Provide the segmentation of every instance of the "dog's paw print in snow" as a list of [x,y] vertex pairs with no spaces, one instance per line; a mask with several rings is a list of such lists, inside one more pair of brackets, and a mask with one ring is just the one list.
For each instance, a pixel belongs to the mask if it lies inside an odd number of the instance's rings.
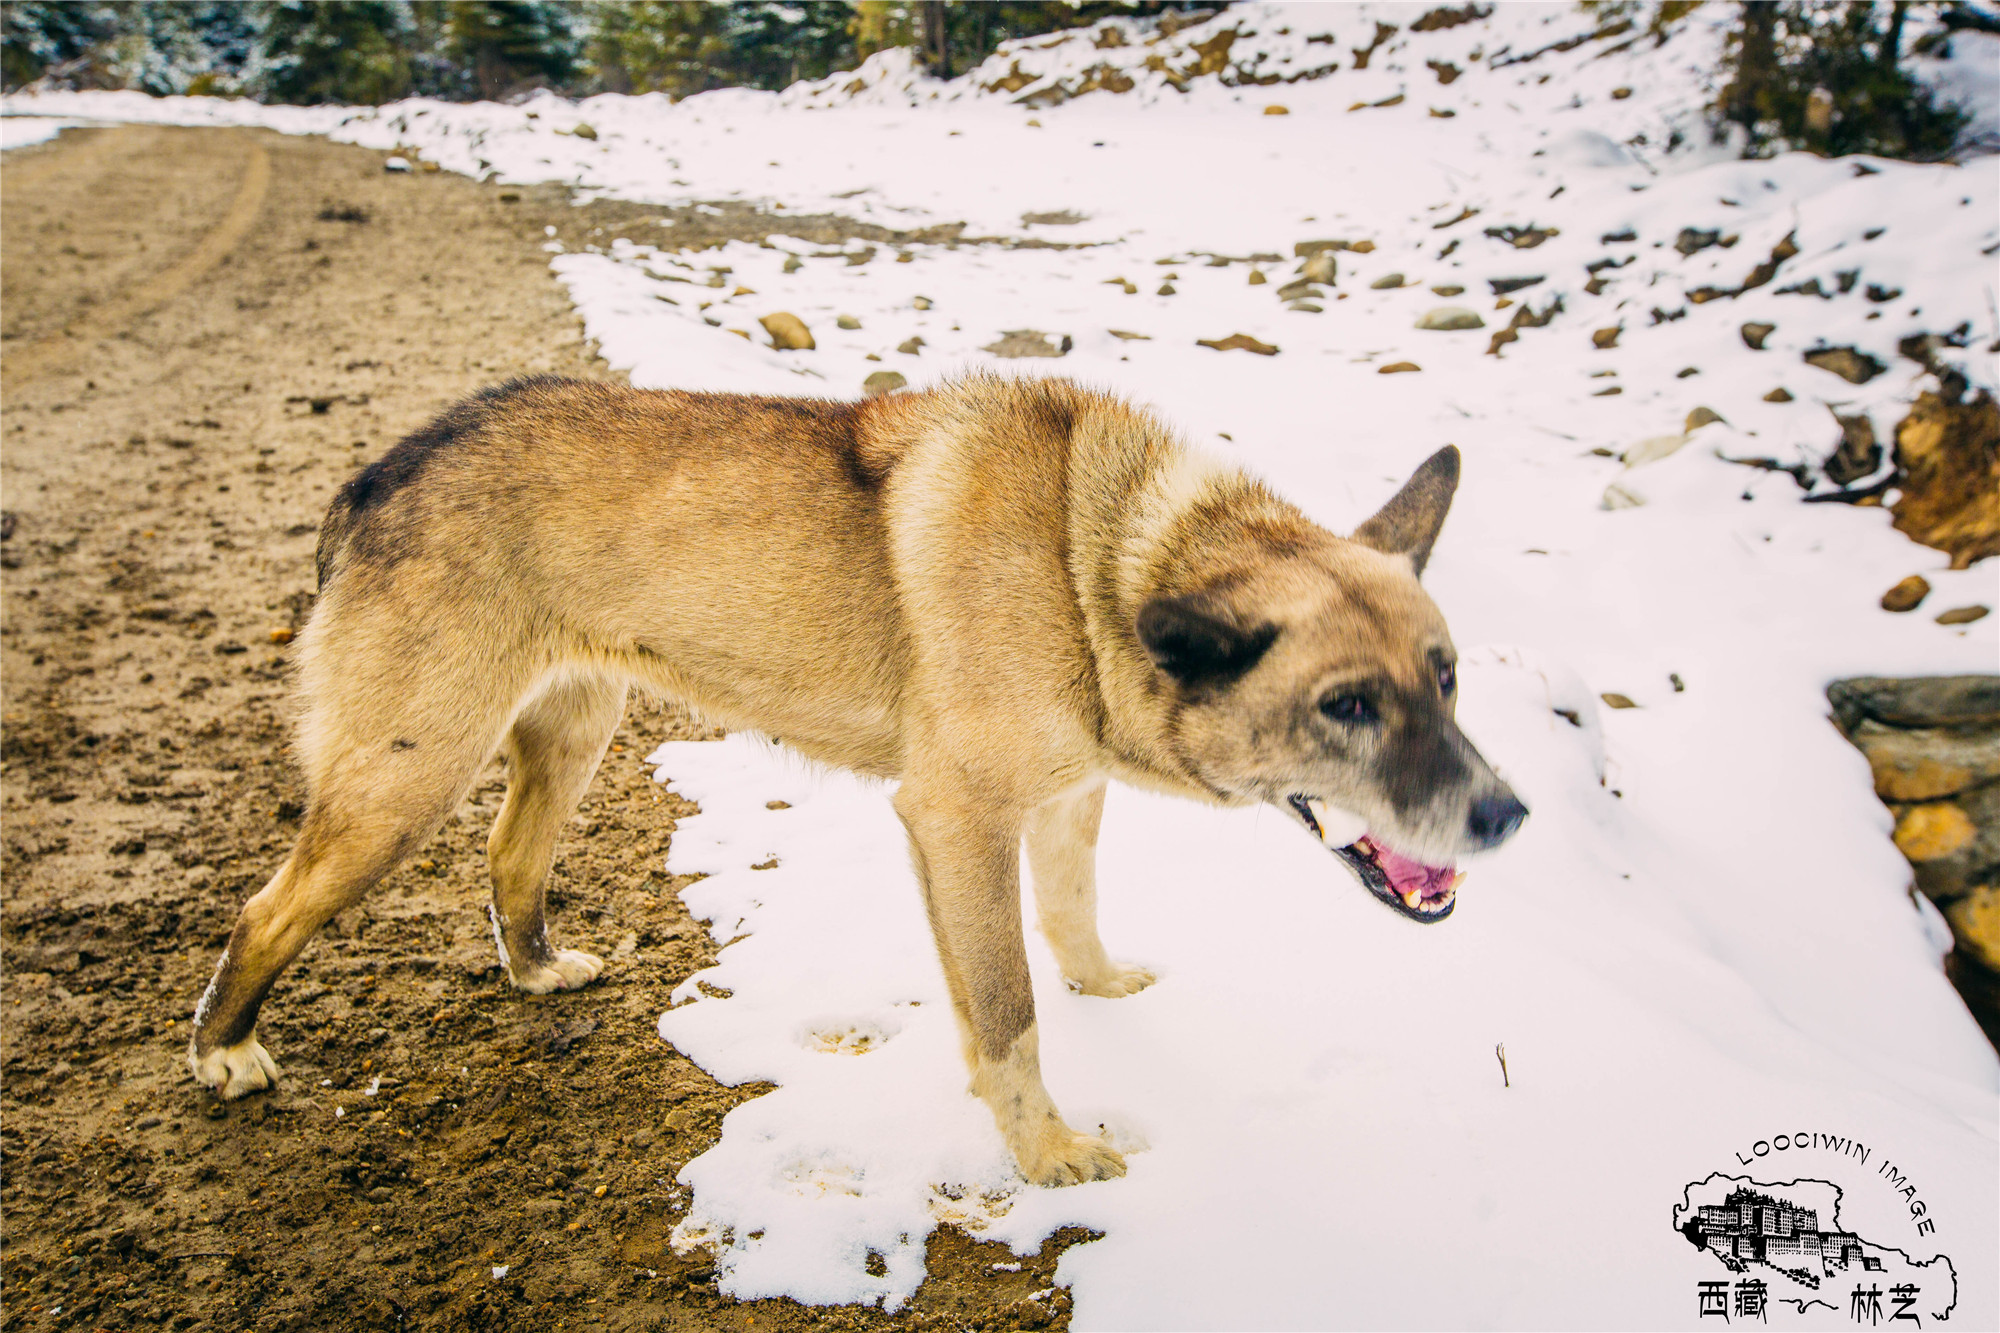
[[800,1044],[807,1050],[836,1055],[862,1055],[878,1049],[896,1035],[897,1029],[868,1021],[810,1024],[801,1035]]

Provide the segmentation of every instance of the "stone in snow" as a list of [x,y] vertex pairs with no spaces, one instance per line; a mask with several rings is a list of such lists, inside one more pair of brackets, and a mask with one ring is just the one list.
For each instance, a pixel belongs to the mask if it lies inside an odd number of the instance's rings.
[[1484,321],[1477,312],[1463,306],[1441,306],[1428,311],[1416,322],[1415,327],[1421,330],[1452,331],[1484,328]]

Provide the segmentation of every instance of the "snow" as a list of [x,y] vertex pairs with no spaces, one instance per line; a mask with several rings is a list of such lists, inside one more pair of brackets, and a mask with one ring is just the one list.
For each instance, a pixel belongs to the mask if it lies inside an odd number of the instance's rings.
[[[1963,572],[1893,531],[1883,508],[1803,504],[1793,479],[1723,458],[1819,464],[1841,438],[1832,416],[1869,415],[1884,442],[1928,378],[1897,346],[1915,333],[1957,333],[1941,355],[1978,386],[1994,388],[2000,158],[1931,165],[1794,155],[1740,162],[1700,128],[1728,7],[1705,6],[1663,43],[1592,31],[1588,15],[1529,4],[1439,32],[1407,31],[1423,6],[1242,6],[1150,46],[1151,28],[1017,44],[950,86],[922,78],[901,51],[788,92],[318,110],[104,93],[8,99],[7,110],[316,132],[503,181],[551,180],[665,207],[734,200],[1014,243],[821,245],[794,238],[676,253],[665,224],[551,258],[605,356],[640,385],[851,396],[873,370],[900,369],[918,387],[970,366],[1067,375],[1152,405],[1193,441],[1260,474],[1336,531],[1352,529],[1434,448],[1457,443],[1466,477],[1425,579],[1462,648],[1462,724],[1535,813],[1513,843],[1473,865],[1451,921],[1425,928],[1381,910],[1323,850],[1275,811],[1218,811],[1115,788],[1098,858],[1105,939],[1161,976],[1151,990],[1116,1002],[1070,995],[1038,939],[1030,942],[1048,1085],[1073,1125],[1103,1128],[1130,1156],[1125,1179],[1052,1192],[1021,1184],[965,1074],[888,789],[812,769],[752,737],[662,746],[652,761],[703,813],[680,822],[667,865],[725,950],[674,995],[660,1032],[721,1080],[777,1085],[729,1115],[719,1144],[683,1171],[694,1201],[677,1240],[713,1248],[727,1293],[900,1306],[923,1280],[926,1237],[943,1220],[1029,1251],[1063,1225],[1105,1233],[1062,1258],[1078,1327],[1675,1327],[1698,1324],[1694,1284],[1732,1276],[1671,1229],[1691,1186],[1804,1128],[1863,1140],[1919,1184],[1932,1231],[1887,1184],[1801,1151],[1756,1179],[1838,1179],[1844,1225],[1920,1259],[1951,1257],[1963,1325],[2000,1324],[2000,1066],[1942,975],[1936,911],[1914,905],[1865,761],[1829,725],[1823,687],[1841,675],[1993,671],[2000,618],[1945,628],[1935,613],[1997,596],[1991,564]],[[1992,43],[1960,33],[1933,76],[1994,119]],[[1279,301],[1310,240],[1350,241],[1312,314]],[[1001,363],[980,349],[1020,328],[1074,340],[1066,357]],[[1858,386],[1800,360],[1817,347],[1854,347],[1887,369]],[[755,321],[786,309],[812,326],[817,351],[775,351]],[[1914,571],[1935,588],[1916,614],[1883,613],[1879,593]],[[1487,328],[1443,333],[1413,327],[1438,304],[1478,309]],[[1491,334],[1560,298],[1562,312],[1488,356]],[[1272,358],[1196,346],[1240,331],[1281,348]],[[1799,252],[1754,290],[1733,291],[1789,236]],[[1244,80],[1334,63],[1338,73],[1263,87]],[[1055,99],[1109,69],[1132,88]],[[1382,19],[1405,29],[1352,68]],[[1508,226],[1551,233],[1528,247],[1485,234]],[[1500,310],[1489,282],[1536,277]],[[1738,331],[1749,321],[1776,325],[1760,353]],[[1221,73],[1184,73],[1226,45]],[[1688,433],[1696,406],[1725,419]]]
[[0,116],[0,151],[28,146],[48,141],[79,122],[62,118],[20,115]]

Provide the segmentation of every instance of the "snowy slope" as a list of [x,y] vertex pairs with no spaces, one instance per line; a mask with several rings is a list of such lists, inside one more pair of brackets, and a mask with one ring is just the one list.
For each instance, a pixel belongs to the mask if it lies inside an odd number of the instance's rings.
[[[964,244],[831,250],[785,239],[679,253],[667,228],[552,260],[608,358],[641,384],[852,396],[870,371],[899,369],[917,386],[968,365],[1070,375],[1153,405],[1198,443],[1259,472],[1333,528],[1349,530],[1440,444],[1465,450],[1465,483],[1426,578],[1464,652],[1462,721],[1535,813],[1518,839],[1474,868],[1451,922],[1425,930],[1382,911],[1286,819],[1113,792],[1099,861],[1106,942],[1163,979],[1121,1002],[1067,994],[1045,952],[1034,956],[1049,1085],[1074,1124],[1102,1125],[1131,1152],[1127,1179],[1058,1192],[1022,1188],[964,1078],[897,824],[882,789],[808,772],[749,738],[662,747],[660,774],[703,806],[677,833],[668,868],[708,873],[685,896],[729,946],[706,980],[730,999],[682,987],[661,1031],[719,1077],[780,1085],[730,1115],[719,1147],[686,1168],[695,1201],[682,1241],[715,1246],[729,1292],[899,1303],[920,1283],[928,1230],[949,1219],[1028,1247],[1064,1224],[1106,1233],[1064,1256],[1079,1327],[1695,1327],[1698,1281],[1739,1278],[1673,1231],[1673,1208],[1711,1173],[1838,1183],[1846,1227],[1919,1258],[1950,1257],[1957,1326],[2000,1325],[2000,1068],[1939,971],[1940,923],[1913,905],[1864,761],[1827,724],[1823,685],[1836,676],[1994,670],[1997,619],[1945,628],[1935,611],[1997,598],[1991,565],[1963,572],[1891,530],[1883,509],[1801,504],[1793,478],[1718,456],[1818,464],[1858,415],[1885,441],[1927,377],[1897,346],[1917,334],[1952,334],[1942,358],[1993,387],[2000,158],[1944,166],[1789,156],[1747,163],[1709,145],[1699,120],[1729,6],[1704,7],[1663,45],[1559,6],[1505,5],[1483,20],[1413,32],[1422,6],[1243,5],[1168,38],[1130,22],[1012,46],[950,86],[915,75],[902,52],[788,92],[323,111],[104,95],[9,100],[10,112],[259,124],[422,153],[451,169],[666,204],[733,199],[1073,248]],[[982,350],[1013,329],[1072,339],[1066,357],[1002,363]],[[1339,271],[1298,309],[1278,294],[1325,240]],[[773,350],[755,320],[784,309],[813,326],[817,351]],[[1941,82],[1991,88],[1990,46],[1964,36]],[[1884,368],[1859,385],[1802,361],[1809,350],[1849,347]],[[1881,590],[1917,571],[1937,589],[1916,615],[1881,612]],[[1485,327],[1441,333],[1414,326],[1440,305],[1470,308]],[[1846,1307],[1772,1310],[1778,1326],[1846,1326]],[[1868,1145],[1869,1154],[1772,1146],[1805,1130]],[[1240,331],[1281,349],[1270,358],[1196,345]],[[1494,332],[1562,307],[1489,355]],[[1682,438],[1697,406],[1724,418]],[[1743,324],[1775,326],[1752,351]]]

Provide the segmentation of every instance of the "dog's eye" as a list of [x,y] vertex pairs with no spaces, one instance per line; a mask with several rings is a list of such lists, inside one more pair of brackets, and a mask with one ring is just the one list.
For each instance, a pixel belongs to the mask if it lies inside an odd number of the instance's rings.
[[1332,696],[1321,703],[1321,711],[1333,720],[1347,724],[1356,725],[1375,721],[1376,711],[1368,699],[1360,694],[1344,693]]
[[1437,680],[1441,694],[1448,696],[1454,691],[1456,682],[1455,665],[1447,663],[1442,665],[1438,669]]

